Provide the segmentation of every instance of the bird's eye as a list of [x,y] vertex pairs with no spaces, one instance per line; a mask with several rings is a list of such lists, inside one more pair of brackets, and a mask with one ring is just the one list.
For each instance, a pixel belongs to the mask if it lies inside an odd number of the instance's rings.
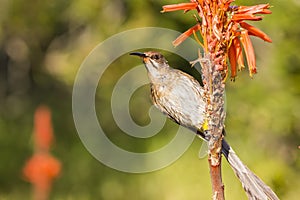
[[151,58],[155,60],[158,60],[159,59],[159,55],[156,54],[151,57]]

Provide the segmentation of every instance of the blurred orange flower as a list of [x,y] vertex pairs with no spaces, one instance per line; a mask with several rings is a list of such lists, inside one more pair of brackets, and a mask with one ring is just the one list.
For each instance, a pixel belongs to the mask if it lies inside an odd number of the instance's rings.
[[34,116],[34,132],[35,148],[42,150],[48,151],[53,141],[53,132],[51,124],[51,113],[49,109],[45,106],[41,106],[37,108],[37,109]]
[[23,169],[23,174],[26,180],[33,184],[34,192],[33,191],[34,200],[46,200],[48,199],[53,179],[57,177],[61,170],[61,165],[59,161],[51,155],[49,151],[54,138],[53,133],[51,122],[51,113],[49,109],[45,106],[41,106],[37,108],[34,117],[34,154],[26,163]]
[[59,161],[49,154],[45,153],[36,153],[28,160],[23,170],[23,173],[26,179],[33,184],[40,185],[38,186],[45,189],[50,187],[53,179],[57,177],[58,176],[60,172],[61,166]]

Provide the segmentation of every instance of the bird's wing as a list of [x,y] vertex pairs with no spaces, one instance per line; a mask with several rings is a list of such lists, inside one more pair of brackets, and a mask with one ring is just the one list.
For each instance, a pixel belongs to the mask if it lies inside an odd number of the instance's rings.
[[204,123],[205,105],[203,98],[203,90],[198,81],[191,76],[181,71],[177,70],[181,75],[182,76],[173,76],[172,81],[166,81],[159,85],[152,85],[151,87],[153,102],[158,109],[164,113],[170,118],[177,123],[186,127],[195,129],[195,127],[200,129]]

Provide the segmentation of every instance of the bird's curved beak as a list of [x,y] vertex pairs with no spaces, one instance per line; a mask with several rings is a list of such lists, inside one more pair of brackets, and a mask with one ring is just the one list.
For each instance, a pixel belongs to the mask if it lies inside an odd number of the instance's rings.
[[132,55],[138,56],[144,58],[148,57],[147,56],[145,53],[139,52],[133,52],[129,54]]

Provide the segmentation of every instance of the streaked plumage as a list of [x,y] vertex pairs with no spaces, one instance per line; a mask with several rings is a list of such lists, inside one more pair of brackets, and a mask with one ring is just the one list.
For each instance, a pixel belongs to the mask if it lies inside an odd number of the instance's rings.
[[[171,68],[169,66],[166,59],[159,53],[149,51],[151,52],[139,53],[131,53],[131,55],[136,55],[142,57],[143,61],[148,72],[151,88],[151,94],[154,105],[171,119],[177,123],[192,130],[199,135],[202,139],[207,140],[206,134],[202,131],[203,124],[205,121],[205,103],[203,99],[203,95],[204,91],[198,81],[191,76],[179,70]],[[266,200],[268,199],[275,200],[279,199],[271,189],[245,165],[242,162],[232,149],[228,143],[223,138],[222,149],[222,153],[225,157],[242,184],[250,200]]]

